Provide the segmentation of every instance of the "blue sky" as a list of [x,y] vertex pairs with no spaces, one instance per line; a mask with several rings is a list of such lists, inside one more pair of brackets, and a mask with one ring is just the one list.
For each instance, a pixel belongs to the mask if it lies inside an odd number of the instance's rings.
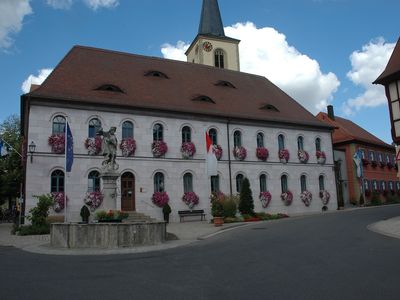
[[[391,143],[389,118],[385,95],[383,89],[369,84],[378,76],[385,66],[395,43],[400,36],[398,18],[400,10],[400,0],[390,0],[218,0],[227,35],[241,39],[241,70],[266,76],[311,111],[315,113],[329,104],[334,104],[336,114],[352,120],[385,141]],[[19,102],[23,83],[29,78],[35,82],[43,69],[53,69],[74,44],[84,45],[146,55],[182,59],[182,53],[197,34],[201,7],[201,0],[54,0],[0,0],[0,79],[2,90],[0,116],[0,122],[13,113],[19,113]]]

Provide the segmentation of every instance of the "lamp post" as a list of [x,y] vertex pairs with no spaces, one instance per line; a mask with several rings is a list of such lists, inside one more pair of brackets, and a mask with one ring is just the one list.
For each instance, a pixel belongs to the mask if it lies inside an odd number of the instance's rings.
[[375,84],[380,84],[384,86],[389,108],[391,125],[391,133],[393,141],[397,146],[396,149],[396,164],[399,160],[399,156],[398,154],[400,142],[400,38],[396,45],[385,69],[381,75],[372,83]]
[[32,140],[31,143],[30,142],[28,149],[29,147],[28,151],[30,154],[30,161],[32,164],[33,158],[33,153],[35,153],[36,147],[35,143]]

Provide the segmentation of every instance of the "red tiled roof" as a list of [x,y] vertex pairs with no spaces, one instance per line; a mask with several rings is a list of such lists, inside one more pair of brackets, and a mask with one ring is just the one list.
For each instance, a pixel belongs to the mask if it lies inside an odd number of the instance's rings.
[[383,86],[386,82],[391,81],[393,75],[400,75],[400,40],[399,38],[387,65],[385,69],[381,75],[372,83],[377,84],[383,84]]
[[[72,103],[106,104],[123,107],[151,109],[192,114],[199,114],[262,121],[290,123],[316,127],[328,130],[333,129],[321,122],[294,100],[264,77],[196,64],[158,58],[130,54],[75,45],[38,89],[31,92],[28,96],[45,99],[55,99]],[[95,90],[103,85],[113,85],[119,87],[124,93],[118,92]],[[164,73],[168,78],[145,76],[150,71],[158,71]],[[212,99],[215,103],[191,100],[202,95],[207,96]],[[279,111],[259,109],[267,104],[275,106]],[[230,82],[235,87],[228,87],[216,85],[220,81]]]
[[335,116],[335,120],[330,119],[326,113],[320,112],[316,117],[320,120],[332,126],[336,127],[333,133],[332,137],[334,145],[342,143],[353,142],[359,142],[366,143],[374,145],[381,147],[390,148],[394,147],[390,145],[381,140],[361,127],[349,120]]

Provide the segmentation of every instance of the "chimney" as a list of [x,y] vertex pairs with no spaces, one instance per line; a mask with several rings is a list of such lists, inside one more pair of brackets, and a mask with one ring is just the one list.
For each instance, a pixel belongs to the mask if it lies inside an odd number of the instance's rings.
[[334,113],[334,109],[332,105],[328,105],[327,107],[328,117],[332,120],[334,121],[335,119]]

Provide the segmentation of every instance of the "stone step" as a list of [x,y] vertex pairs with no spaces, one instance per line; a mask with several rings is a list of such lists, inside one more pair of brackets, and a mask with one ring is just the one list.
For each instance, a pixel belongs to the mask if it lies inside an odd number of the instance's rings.
[[149,216],[145,215],[145,214],[134,211],[127,211],[128,215],[129,215],[127,219],[124,220],[127,222],[138,222],[153,221],[157,221]]

